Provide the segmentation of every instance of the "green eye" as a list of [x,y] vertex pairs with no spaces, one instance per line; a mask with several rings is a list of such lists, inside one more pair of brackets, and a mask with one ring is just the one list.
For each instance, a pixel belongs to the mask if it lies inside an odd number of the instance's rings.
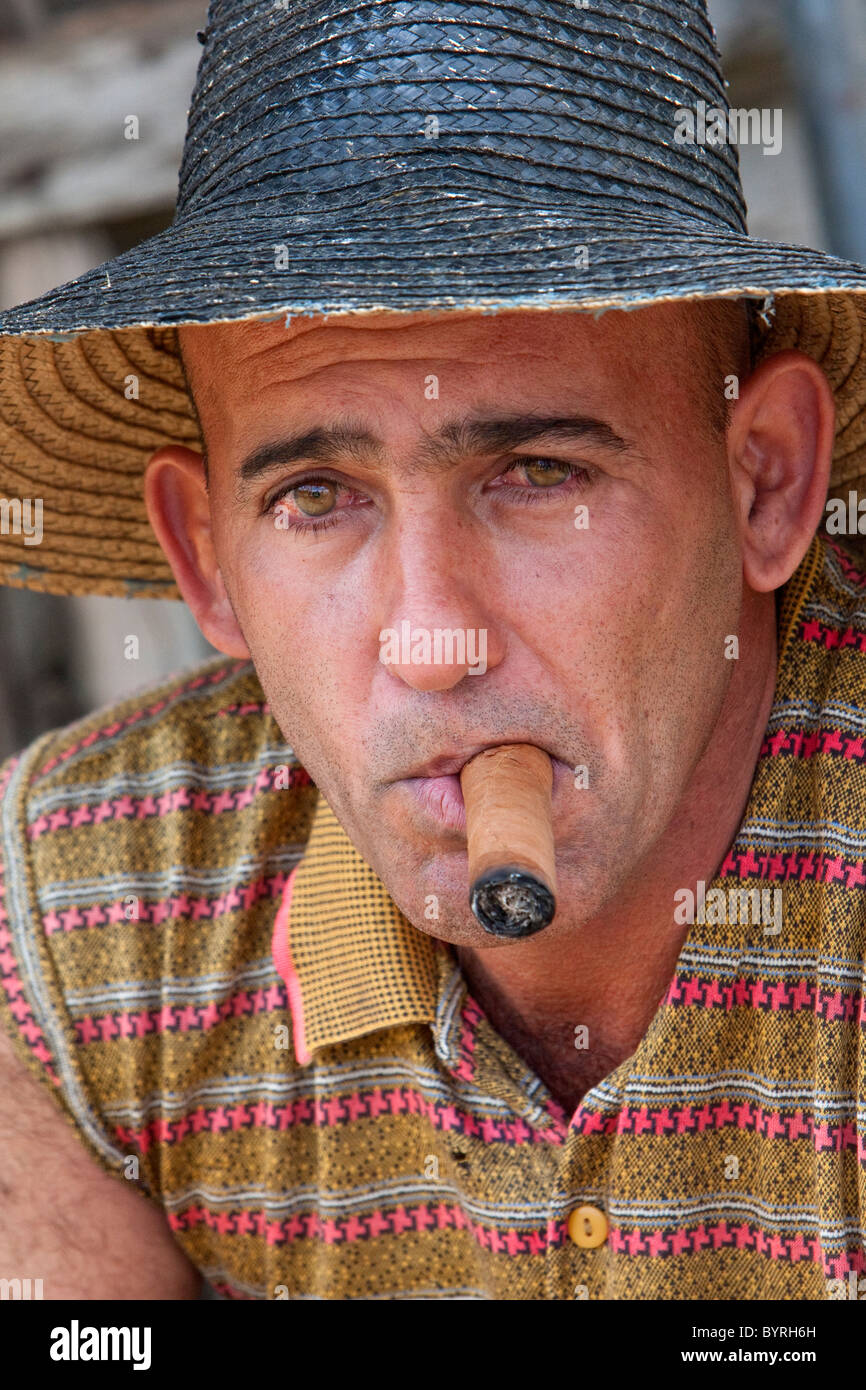
[[567,480],[571,475],[572,471],[569,465],[550,460],[539,459],[528,462],[521,465],[524,475],[531,484],[542,488],[557,485]]
[[337,490],[337,485],[327,481],[303,483],[290,491],[300,511],[306,516],[314,517],[324,515],[331,511],[335,505]]

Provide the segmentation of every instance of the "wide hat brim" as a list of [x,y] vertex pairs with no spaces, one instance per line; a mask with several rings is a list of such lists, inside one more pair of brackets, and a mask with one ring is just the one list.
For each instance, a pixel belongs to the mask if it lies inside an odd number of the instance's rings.
[[559,209],[503,204],[427,189],[401,207],[392,200],[324,225],[321,216],[285,211],[266,199],[229,217],[177,220],[169,229],[67,284],[0,315],[0,499],[42,499],[42,542],[35,544],[14,525],[0,527],[0,583],[55,593],[180,597],[147,517],[141,482],[151,453],[169,442],[201,449],[198,424],[179,360],[176,327],[183,324],[308,315],[456,309],[489,313],[521,310],[602,312],[695,298],[748,296],[762,301],[760,356],[797,347],[818,362],[830,381],[838,408],[831,495],[862,492],[866,483],[866,268],[807,248],[762,241],[699,219],[645,215],[573,217]]

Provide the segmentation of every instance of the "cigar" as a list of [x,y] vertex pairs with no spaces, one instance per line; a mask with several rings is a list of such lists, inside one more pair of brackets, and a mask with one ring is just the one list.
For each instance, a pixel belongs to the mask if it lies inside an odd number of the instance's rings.
[[556,886],[551,797],[553,774],[550,756],[534,745],[520,744],[488,748],[473,758],[461,769],[461,786],[466,809],[470,891],[469,900],[474,915],[487,932],[500,937],[515,938],[527,937],[545,928],[554,917]]

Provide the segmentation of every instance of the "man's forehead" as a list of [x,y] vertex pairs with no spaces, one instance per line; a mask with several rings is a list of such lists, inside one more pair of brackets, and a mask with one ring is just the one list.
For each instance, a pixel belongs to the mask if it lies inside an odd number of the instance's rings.
[[511,310],[495,313],[479,310],[451,309],[432,311],[356,313],[252,319],[227,323],[181,326],[179,336],[185,362],[196,370],[266,364],[288,359],[333,362],[371,356],[395,358],[438,352],[499,348],[525,352],[573,342],[575,347],[591,338],[595,345],[646,335],[650,338],[660,318],[668,318],[673,306],[653,306],[628,312],[611,310],[600,319],[582,311]]
[[[438,377],[448,368],[452,403],[456,387],[475,391],[475,403],[497,408],[506,403],[524,412],[537,407],[594,413],[611,408],[611,397],[632,399],[631,416],[640,415],[677,386],[684,360],[701,363],[708,325],[692,303],[655,305],[630,311],[612,310],[599,317],[580,311],[509,310],[499,314],[457,310],[282,317],[180,327],[182,353],[203,432],[217,431],[234,449],[264,442],[246,435],[262,436],[269,414],[286,409],[286,390],[298,391],[294,407],[342,393],[346,404],[357,390],[386,392],[387,400],[406,386],[405,372]],[[301,422],[305,428],[336,422],[319,416]]]
[[327,388],[326,373],[361,370],[367,362],[379,375],[405,364],[431,370],[426,364],[445,362],[476,366],[501,377],[508,358],[520,355],[549,356],[561,359],[567,350],[566,324],[553,325],[548,314],[512,312],[499,315],[447,310],[438,312],[354,314],[257,320],[180,327],[179,338],[183,359],[201,420],[224,419],[269,388],[309,387],[317,392]]
[[550,315],[535,312],[510,310],[499,314],[470,310],[446,310],[404,312],[378,311],[325,315],[281,315],[273,319],[251,319],[233,322],[183,326],[178,330],[184,357],[204,361],[214,358],[228,358],[237,363],[267,356],[289,347],[337,353],[342,346],[348,353],[363,352],[374,344],[377,352],[385,341],[391,344],[395,353],[410,341],[421,338],[430,344],[447,340],[493,340],[518,326],[531,333],[550,325]]

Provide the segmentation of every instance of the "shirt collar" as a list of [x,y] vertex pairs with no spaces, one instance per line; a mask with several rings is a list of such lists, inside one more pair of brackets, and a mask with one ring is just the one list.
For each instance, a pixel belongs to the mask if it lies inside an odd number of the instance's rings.
[[[457,961],[446,944],[412,926],[393,901],[382,882],[354,846],[320,791],[304,855],[287,881],[273,931],[274,966],[287,984],[297,1060],[307,1064],[317,1049],[357,1038],[384,1028],[426,1023],[432,1027],[437,1053],[447,1061],[457,1055],[453,1021],[466,989]],[[816,535],[797,571],[780,595],[777,686],[793,632],[825,552],[822,541]]]
[[412,926],[396,906],[380,879],[357,851],[320,791],[304,855],[288,879],[275,923],[273,946],[275,966],[287,985],[293,1022],[295,1049],[299,1062],[308,1062],[316,1049],[355,1038],[380,1029],[415,1023],[435,1024],[442,991],[458,966],[445,945]]

